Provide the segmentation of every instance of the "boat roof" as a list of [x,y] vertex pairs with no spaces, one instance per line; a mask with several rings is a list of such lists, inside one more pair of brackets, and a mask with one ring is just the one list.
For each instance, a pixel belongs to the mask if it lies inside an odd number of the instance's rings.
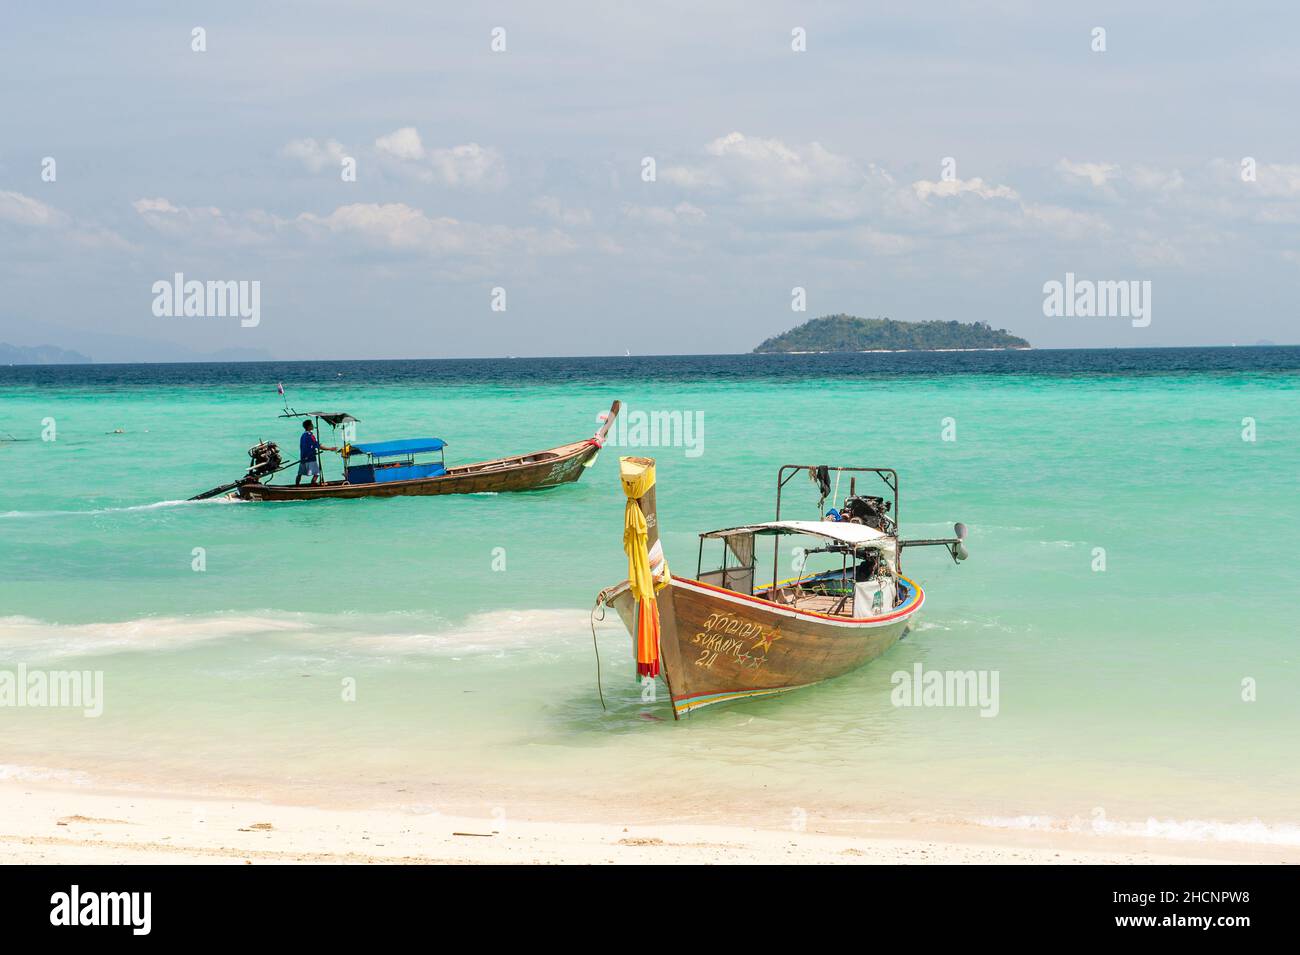
[[335,412],[312,411],[303,415],[299,414],[298,416],[314,417],[319,417],[334,426],[346,422],[355,422],[360,420],[347,413]]
[[442,450],[447,445],[441,438],[412,438],[378,442],[369,442],[350,445],[352,451],[364,453],[376,457],[382,457],[403,455]]
[[807,534],[857,546],[871,546],[894,540],[891,536],[873,527],[863,524],[848,522],[793,520],[782,520],[715,530],[700,535],[706,538],[721,538],[749,534],[764,536],[780,534]]

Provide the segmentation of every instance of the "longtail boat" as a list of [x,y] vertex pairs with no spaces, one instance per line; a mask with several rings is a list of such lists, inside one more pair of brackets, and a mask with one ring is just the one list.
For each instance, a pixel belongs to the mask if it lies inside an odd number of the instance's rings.
[[[628,579],[599,593],[596,604],[613,608],[635,641],[638,676],[644,686],[663,676],[675,719],[713,704],[784,693],[837,677],[880,656],[911,630],[926,598],[921,586],[901,572],[901,554],[906,547],[946,546],[955,562],[967,558],[965,525],[955,524],[953,538],[902,540],[898,537],[898,474],[892,469],[786,465],[778,471],[776,520],[700,533],[699,561],[694,579],[670,574],[661,542],[656,510],[655,461],[647,457],[621,457],[620,474],[626,498],[624,542],[629,562]],[[809,474],[817,483],[819,520],[781,520],[781,491],[799,473]],[[782,538],[809,540],[814,545],[801,549],[796,577],[778,580]],[[759,539],[772,541],[772,582],[756,584]],[[856,474],[875,474],[892,493],[892,498],[857,494]],[[851,472],[849,494],[840,507],[825,508],[832,478]],[[720,560],[712,570],[704,570],[706,545],[720,545]],[[809,568],[810,559],[829,566]]]
[[[343,462],[342,479],[300,484],[270,484],[263,480],[299,462],[284,463],[276,443],[263,441],[249,449],[250,465],[242,479],[212,489],[191,499],[196,500],[223,495],[251,501],[296,501],[316,499],[409,496],[537,490],[575,482],[595,460],[622,405],[616,399],[592,437],[548,449],[462,465],[445,465],[445,441],[439,438],[419,438],[390,441],[352,443],[346,440],[340,450]],[[315,418],[317,434],[320,422],[346,428],[358,419],[342,412],[290,412],[280,417]],[[438,460],[421,460],[419,456],[437,453]]]

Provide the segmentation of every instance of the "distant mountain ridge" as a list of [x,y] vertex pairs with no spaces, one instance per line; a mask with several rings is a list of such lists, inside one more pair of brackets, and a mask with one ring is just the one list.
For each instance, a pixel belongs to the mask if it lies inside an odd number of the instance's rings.
[[4,342],[0,342],[0,364],[90,364],[93,360],[84,354],[50,345],[28,346],[17,346]]
[[982,322],[935,321],[907,322],[885,318],[865,319],[845,314],[837,314],[810,320],[782,334],[769,338],[755,348],[754,353],[895,351],[911,350],[1020,349],[1031,347],[1028,341]]

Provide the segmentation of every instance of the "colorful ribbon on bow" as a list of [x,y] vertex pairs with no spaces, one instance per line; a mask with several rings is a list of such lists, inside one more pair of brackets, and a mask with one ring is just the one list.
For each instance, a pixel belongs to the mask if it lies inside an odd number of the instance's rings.
[[638,502],[655,484],[654,462],[643,458],[621,457],[620,462],[620,476],[627,499],[623,542],[628,558],[628,577],[631,591],[638,601],[637,628],[637,676],[656,677],[660,670],[660,621],[655,592],[666,586],[670,578],[660,542],[656,542],[653,556],[648,545],[648,524]]

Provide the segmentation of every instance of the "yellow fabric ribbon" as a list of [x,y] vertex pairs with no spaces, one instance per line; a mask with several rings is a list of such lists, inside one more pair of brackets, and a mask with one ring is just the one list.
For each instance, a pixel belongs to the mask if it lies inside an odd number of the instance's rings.
[[628,558],[628,577],[633,594],[640,600],[653,599],[654,591],[648,551],[648,527],[645,516],[637,502],[655,483],[654,466],[648,466],[638,475],[629,479],[624,469],[622,476],[622,483],[626,499],[623,545]]
[[629,565],[628,578],[634,595],[639,599],[653,599],[656,590],[661,590],[668,582],[667,566],[665,561],[662,576],[656,580],[651,569],[648,547],[648,527],[645,516],[637,502],[642,497],[655,485],[656,477],[654,463],[644,464],[624,456],[620,461],[620,476],[624,492],[627,498],[623,539],[624,549],[628,556]]
[[642,676],[656,676],[659,671],[659,620],[655,591],[667,585],[669,577],[665,560],[661,579],[655,580],[650,563],[648,545],[648,526],[645,516],[637,502],[655,485],[655,471],[653,462],[647,463],[623,456],[620,460],[620,478],[627,498],[623,542],[628,558],[628,578],[631,591],[638,601],[637,651],[638,673]]

